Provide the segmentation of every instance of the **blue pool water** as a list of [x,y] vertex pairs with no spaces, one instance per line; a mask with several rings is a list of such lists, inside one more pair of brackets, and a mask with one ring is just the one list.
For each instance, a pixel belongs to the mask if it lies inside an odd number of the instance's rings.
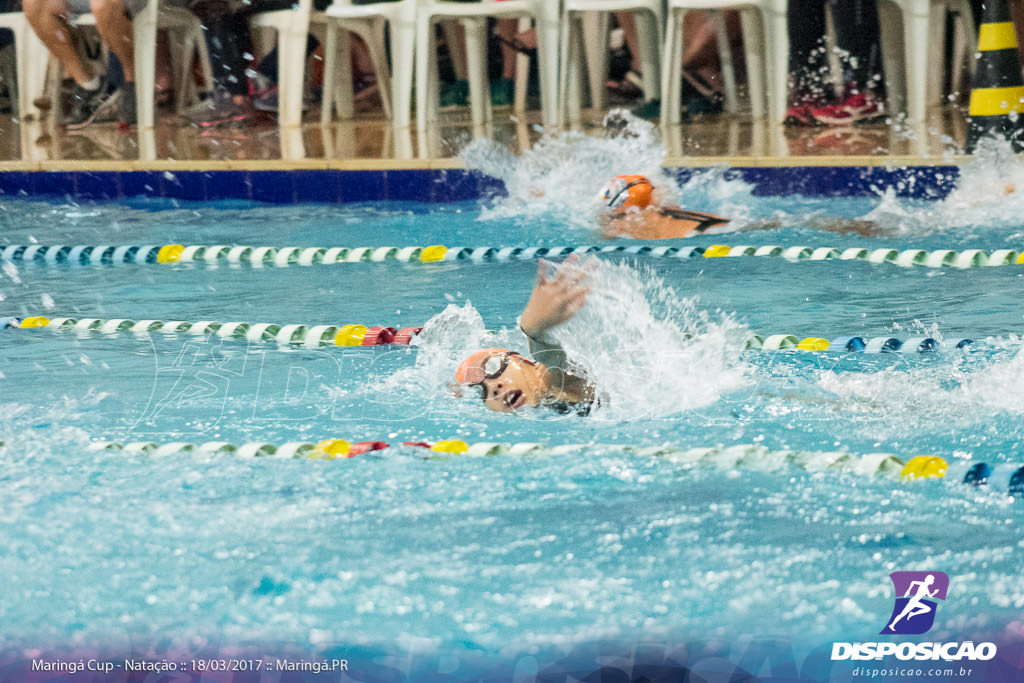
[[[393,643],[487,653],[611,637],[653,640],[774,635],[819,645],[829,639],[873,639],[891,610],[890,571],[936,569],[950,574],[953,588],[929,638],[1004,637],[1021,628],[1024,503],[999,488],[967,488],[958,482],[970,462],[988,461],[1000,476],[1022,462],[1021,268],[909,268],[855,261],[790,262],[779,258],[689,259],[607,256],[597,268],[594,297],[579,322],[581,347],[610,391],[609,409],[589,418],[497,415],[446,390],[457,361],[480,344],[525,347],[514,322],[531,290],[536,262],[361,263],[281,268],[197,264],[81,266],[5,263],[0,278],[0,315],[410,326],[428,325],[417,346],[376,349],[297,349],[204,338],[0,331],[0,524],[8,551],[1,556],[0,637],[13,647],[164,642],[185,649],[217,643],[294,642],[312,650]],[[177,204],[150,200],[78,206],[24,200],[5,203],[4,244],[153,244],[554,246],[596,243],[587,216],[608,150],[596,143],[545,176],[529,157],[511,169],[509,197],[490,203],[272,207],[244,204]],[[676,190],[688,205],[783,227],[693,238],[685,243],[949,249],[1020,247],[1024,230],[1015,193],[991,182],[992,163],[964,171],[960,187],[947,200],[765,198],[716,171],[699,175]],[[318,441],[323,439],[581,444],[558,455],[426,458],[421,448],[398,446],[340,462],[181,455],[159,458],[87,451],[89,442]],[[733,445],[797,450],[940,455],[952,465],[946,479],[916,481],[796,467],[700,466],[638,449]],[[744,351],[737,341],[750,331],[763,335],[972,338],[972,351],[885,355]],[[823,216],[875,219],[878,235],[837,234],[810,227]],[[555,182],[551,174],[574,178],[558,196],[515,181],[520,176]]]

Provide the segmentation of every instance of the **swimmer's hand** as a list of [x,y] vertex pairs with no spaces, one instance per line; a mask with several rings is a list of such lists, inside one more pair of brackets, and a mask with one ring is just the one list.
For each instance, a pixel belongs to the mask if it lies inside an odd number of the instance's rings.
[[548,272],[552,265],[544,259],[539,259],[536,285],[530,299],[525,308],[520,320],[521,329],[529,336],[538,338],[546,331],[571,319],[586,304],[586,296],[589,290],[582,282],[588,276],[586,270],[576,267],[577,259],[572,255],[566,262],[557,268],[552,277],[548,278]]

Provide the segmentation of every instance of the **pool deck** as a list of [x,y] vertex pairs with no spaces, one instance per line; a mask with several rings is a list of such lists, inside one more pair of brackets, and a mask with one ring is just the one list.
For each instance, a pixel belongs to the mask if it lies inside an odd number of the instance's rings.
[[[318,170],[462,169],[465,165],[456,157],[461,146],[475,137],[490,137],[518,152],[532,147],[544,133],[533,110],[523,120],[508,109],[495,111],[493,124],[474,128],[465,109],[449,113],[423,135],[408,129],[396,129],[371,105],[359,112],[355,120],[320,126],[319,111],[309,111],[303,128],[281,129],[271,116],[242,128],[200,128],[175,116],[172,110],[159,110],[155,130],[120,132],[116,123],[97,123],[77,132],[62,131],[50,118],[38,114],[24,121],[9,115],[0,115],[0,171],[259,170]],[[752,120],[749,115],[708,115],[660,131],[666,150],[666,166],[672,168],[723,166],[742,167],[843,166],[898,168],[904,166],[950,165],[961,161],[967,133],[963,106],[952,104],[931,109],[927,122],[914,125],[888,121],[844,127],[792,128]],[[579,131],[600,132],[602,112],[585,112]]]

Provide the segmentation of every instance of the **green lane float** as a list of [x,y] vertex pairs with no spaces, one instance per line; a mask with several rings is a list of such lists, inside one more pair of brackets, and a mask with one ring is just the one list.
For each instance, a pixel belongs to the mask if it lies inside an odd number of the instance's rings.
[[[508,443],[488,442],[467,443],[459,438],[434,442],[403,442],[401,446],[422,449],[432,454],[426,457],[453,456],[556,456],[576,453],[615,450],[660,458],[679,464],[722,469],[751,469],[769,471],[792,467],[810,472],[838,471],[870,476],[910,479],[904,472],[921,458],[944,464],[944,460],[936,456],[919,456],[906,462],[896,455],[888,453],[857,455],[851,453],[792,450],[772,450],[762,446],[743,444],[726,447],[682,448],[669,445],[643,447],[623,446],[611,444],[566,444],[554,446],[533,442]],[[321,459],[346,459],[373,451],[381,451],[398,446],[382,441],[351,442],[343,439],[327,439],[317,442],[289,442],[282,444],[255,442],[236,444],[220,441],[203,443],[175,442],[161,444],[150,442],[133,442],[127,443],[100,441],[88,444],[87,451],[154,456],[193,455],[232,455],[246,457],[304,458]],[[929,472],[929,476],[941,476],[937,463]]]
[[801,261],[856,260],[877,264],[892,264],[903,267],[956,268],[960,269],[1024,264],[1024,256],[1020,250],[1000,249],[989,252],[980,249],[950,250],[896,249],[888,246],[872,249],[853,247],[842,250],[827,246],[733,245],[685,246],[621,244],[541,247],[454,246],[304,247],[295,246],[197,245],[165,244],[167,245],[75,246],[12,245],[0,248],[0,259],[17,263],[89,265],[159,264],[248,265],[255,268],[324,265],[350,263],[438,263],[452,261],[503,262],[593,254],[685,259],[699,257],[707,259],[751,256],[783,259],[788,262]]

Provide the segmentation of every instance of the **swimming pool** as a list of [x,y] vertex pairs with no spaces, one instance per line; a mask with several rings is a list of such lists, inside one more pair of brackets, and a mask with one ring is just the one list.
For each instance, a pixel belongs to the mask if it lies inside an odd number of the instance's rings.
[[[302,266],[215,259],[191,262],[92,264],[5,260],[1,284],[2,316],[144,321],[203,321],[343,326],[427,327],[411,346],[303,345],[229,335],[154,332],[5,329],[0,334],[3,525],[10,550],[0,560],[10,587],[0,604],[5,643],[16,652],[41,647],[171,653],[232,652],[276,646],[319,657],[346,655],[370,679],[392,668],[410,676],[470,678],[482,671],[525,676],[574,657],[593,669],[598,654],[640,661],[643,642],[671,650],[681,643],[736,663],[740,644],[772,637],[790,643],[809,676],[846,675],[850,664],[826,661],[833,641],[876,640],[893,603],[888,573],[902,570],[945,571],[952,585],[928,639],[998,641],[1005,654],[1020,637],[1023,504],[1006,494],[1010,473],[1021,465],[1020,265],[966,268],[872,262],[866,258],[880,248],[965,251],[1021,248],[1016,195],[992,184],[992,161],[961,173],[957,188],[942,200],[905,199],[883,190],[869,197],[773,197],[721,170],[679,176],[686,204],[735,216],[746,226],[770,219],[782,225],[656,245],[698,248],[696,254],[598,252],[600,286],[580,324],[593,371],[611,387],[610,409],[589,417],[496,415],[446,390],[457,360],[480,345],[526,347],[514,326],[534,280],[535,257],[487,253],[427,263],[417,256]],[[510,196],[483,202],[268,205],[144,200],[79,205],[22,199],[5,203],[5,244],[147,245],[572,247],[597,244],[586,214],[609,150],[578,145],[562,167],[539,170],[528,157],[504,177]],[[90,449],[89,443],[314,444],[328,438],[391,445],[341,459],[244,457],[219,445],[201,453],[170,447],[165,455]],[[750,335],[804,338],[933,339],[941,345],[928,352],[877,353],[750,349]],[[768,256],[704,257],[719,245],[832,247],[830,258]],[[400,444],[442,441],[543,445],[483,458]],[[901,481],[901,464],[876,454],[942,456],[949,466],[947,477]],[[871,238],[807,227],[821,216],[874,219],[881,227]],[[968,467],[983,460],[994,468],[988,488],[961,484]]]

